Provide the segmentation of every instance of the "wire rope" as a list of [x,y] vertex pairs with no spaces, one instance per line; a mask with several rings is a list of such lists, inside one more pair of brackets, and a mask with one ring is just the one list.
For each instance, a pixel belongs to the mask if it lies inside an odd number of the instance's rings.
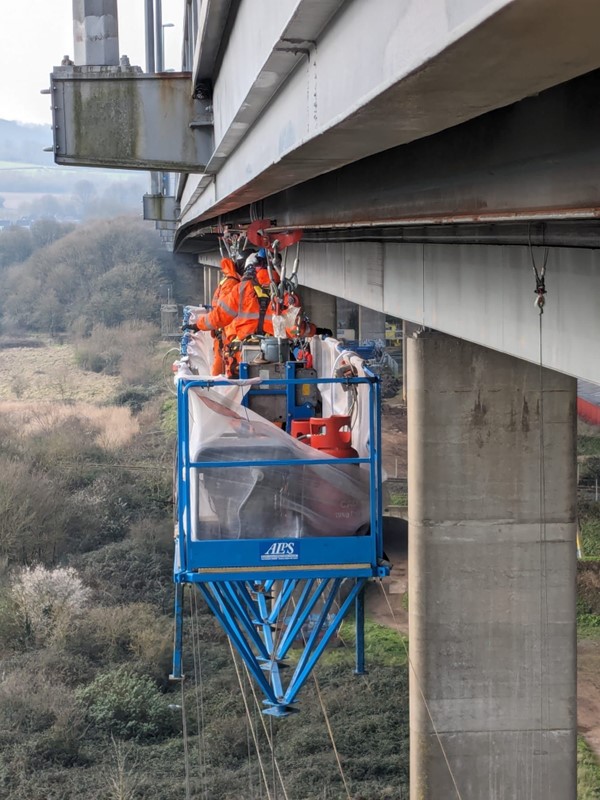
[[[401,640],[406,654],[407,660],[431,724],[433,730],[441,751],[453,785],[458,800],[463,800],[445,749],[439,733],[436,726],[430,709],[421,686],[416,670],[413,665],[406,642],[405,637],[401,635]],[[387,605],[392,617],[397,632],[400,633],[400,627],[397,621],[395,613],[384,588],[381,578],[378,582]]]

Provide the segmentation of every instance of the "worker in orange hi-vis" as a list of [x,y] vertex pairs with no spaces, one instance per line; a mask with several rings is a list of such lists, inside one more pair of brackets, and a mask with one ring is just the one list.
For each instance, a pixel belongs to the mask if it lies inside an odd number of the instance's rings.
[[[226,328],[229,339],[227,346],[224,348],[226,373],[230,377],[237,377],[242,342],[254,335],[275,336],[274,320],[284,320],[284,331],[278,330],[277,335],[292,339],[309,337],[318,334],[332,335],[328,329],[318,328],[305,318],[300,298],[296,292],[286,292],[282,298],[272,296],[271,277],[266,267],[266,258],[259,252],[248,256],[245,261],[244,272],[240,281],[227,296],[220,301],[218,307],[197,319],[194,326],[199,330],[213,330],[219,327]],[[279,283],[279,275],[273,269],[272,274],[274,284]]]
[[241,256],[235,262],[229,257],[222,258],[221,263],[222,277],[212,297],[212,309],[208,314],[201,317],[203,325],[192,324],[186,327],[193,330],[210,330],[213,340],[213,361],[210,375],[216,376],[225,374],[225,368],[224,351],[232,337],[231,324],[231,317],[232,309],[237,307],[237,294],[231,306],[228,298],[238,287],[245,264],[245,258]]

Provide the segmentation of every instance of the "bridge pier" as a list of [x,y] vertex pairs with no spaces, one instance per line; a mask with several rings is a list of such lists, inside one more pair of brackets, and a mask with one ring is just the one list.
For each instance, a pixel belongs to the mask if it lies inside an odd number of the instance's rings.
[[202,303],[205,305],[211,305],[213,295],[222,277],[222,273],[220,269],[204,264],[203,267],[203,296]]
[[[505,800],[511,798],[574,800],[576,796],[575,453],[575,381],[570,377],[443,334],[426,332],[408,339],[409,569],[411,796],[415,800]],[[543,404],[540,400],[540,377],[543,384]]]
[[302,298],[304,310],[311,322],[319,327],[328,328],[335,334],[337,330],[337,306],[336,297],[330,294],[306,287],[301,287],[300,292]]

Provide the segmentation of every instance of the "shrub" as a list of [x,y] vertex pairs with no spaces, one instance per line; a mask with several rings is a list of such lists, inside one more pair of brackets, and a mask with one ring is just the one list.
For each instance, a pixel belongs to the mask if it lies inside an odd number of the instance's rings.
[[50,680],[45,675],[36,673],[34,669],[21,667],[3,675],[0,685],[0,729],[9,729],[16,733],[22,732],[28,734],[48,730],[55,724],[66,724],[76,717],[73,695],[65,687]]
[[155,346],[159,336],[158,326],[137,320],[130,320],[111,327],[101,324],[96,324],[89,335],[76,341],[76,360],[83,369],[114,375],[120,374],[125,385],[134,385],[141,388],[149,386],[156,381],[158,372],[155,360]]
[[[95,590],[96,600],[103,605],[130,604],[134,599],[140,602],[154,604],[163,611],[170,612],[172,603],[172,543],[155,547],[153,540],[153,529],[160,527],[169,534],[169,521],[158,523],[147,521],[135,524],[136,541],[127,540],[107,545],[94,551],[73,559],[73,564],[78,568],[88,584]],[[147,536],[141,535],[145,528]]]
[[[38,473],[31,473],[26,464],[12,458],[0,458],[0,556],[4,556],[11,562],[15,562],[20,556],[25,560],[35,556],[40,550],[44,551],[52,534],[47,530],[54,531],[55,524],[62,519],[61,509],[52,486],[46,477]],[[40,539],[41,530],[45,530],[45,540]]]
[[74,656],[84,657],[97,665],[108,666],[127,661],[141,672],[150,675],[158,681],[167,682],[171,664],[172,632],[172,623],[170,618],[158,615],[150,606],[140,603],[134,603],[108,608],[102,607],[90,608],[85,615],[73,620],[64,638],[64,649]]
[[173,734],[176,729],[176,721],[172,712],[168,707],[168,701],[158,690],[149,677],[137,675],[124,665],[98,676],[93,683],[77,692],[77,699],[85,709],[86,718],[99,732],[113,735],[120,738],[146,741],[164,738]]
[[79,615],[89,599],[90,591],[83,584],[74,568],[57,568],[49,570],[40,565],[35,567],[22,569],[13,584],[13,595],[29,635],[36,644],[43,644],[62,634],[73,617]]

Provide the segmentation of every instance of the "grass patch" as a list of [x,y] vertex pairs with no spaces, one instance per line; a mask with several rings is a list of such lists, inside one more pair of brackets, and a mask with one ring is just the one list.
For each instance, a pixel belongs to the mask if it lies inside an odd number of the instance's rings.
[[577,750],[577,796],[578,800],[600,800],[600,766],[595,756],[582,737],[578,737]]
[[406,507],[408,504],[408,494],[403,492],[391,491],[389,493],[389,506],[395,506]]
[[600,615],[592,612],[589,603],[579,595],[577,602],[577,635],[578,639],[587,638],[600,638]]
[[590,512],[583,515],[580,520],[581,540],[583,554],[588,558],[596,559],[600,558],[600,517],[598,510],[592,511],[590,508]]
[[585,613],[577,614],[577,628],[578,638],[600,638],[600,615]]
[[579,434],[577,437],[577,451],[578,455],[596,455],[600,456],[600,436],[587,435],[583,434]]
[[161,425],[164,432],[170,436],[175,436],[177,432],[177,399],[174,397],[169,397],[163,402],[161,412]]
[[[365,656],[368,668],[369,663],[381,666],[404,666],[407,662],[406,651],[408,646],[406,637],[402,636],[396,631],[365,618]],[[355,631],[355,624],[353,619],[349,618],[342,623],[339,633],[339,640],[346,646],[333,650],[327,651],[324,656],[325,663],[354,663]]]

